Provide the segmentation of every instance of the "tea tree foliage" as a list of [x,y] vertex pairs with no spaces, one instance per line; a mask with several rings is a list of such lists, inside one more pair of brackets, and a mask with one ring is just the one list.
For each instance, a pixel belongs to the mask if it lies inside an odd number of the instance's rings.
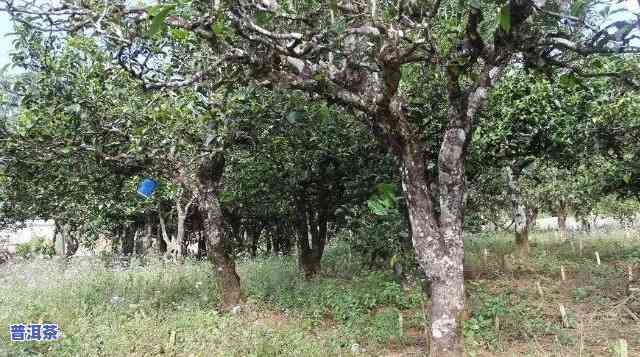
[[[490,98],[490,91],[513,74],[514,92],[531,70],[568,84],[605,78],[629,88],[637,88],[637,19],[609,22],[610,10],[603,11],[597,2],[509,1],[498,2],[408,1],[395,2],[381,1],[263,1],[237,0],[161,2],[150,6],[107,2],[64,2],[60,7],[5,1],[4,9],[23,27],[43,37],[55,54],[62,38],[81,35],[100,39],[97,43],[130,77],[135,78],[144,90],[156,89],[169,103],[179,88],[204,94],[212,103],[227,103],[213,93],[228,93],[240,85],[276,91],[300,91],[306,100],[325,101],[349,113],[369,129],[372,139],[394,156],[401,183],[417,262],[431,284],[431,355],[462,355],[460,328],[464,305],[463,236],[468,156],[479,118]],[[222,261],[223,281],[237,288],[237,274],[221,248],[220,197],[225,196],[222,172],[229,154],[223,150],[208,153],[181,177],[193,176],[208,233],[209,244],[216,247],[212,259]],[[554,119],[552,147],[573,137],[564,131],[584,116],[567,116],[582,99],[573,104],[570,96],[566,107],[559,105],[531,109],[533,117],[541,112]],[[304,251],[308,236],[323,245],[317,221],[325,222],[326,214],[304,215],[298,210],[300,248]],[[301,110],[293,110],[284,115],[290,123],[301,120]],[[227,113],[224,106],[213,111]],[[28,63],[37,67],[40,59]],[[218,142],[224,149],[227,141]]]

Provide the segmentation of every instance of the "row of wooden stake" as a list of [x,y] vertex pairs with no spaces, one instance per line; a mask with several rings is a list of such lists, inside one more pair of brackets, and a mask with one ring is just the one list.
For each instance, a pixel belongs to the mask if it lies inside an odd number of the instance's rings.
[[[628,347],[626,339],[619,339],[617,345],[615,349],[616,351],[616,355],[620,357],[628,357]],[[563,326],[565,329],[570,327],[568,316],[566,309],[563,304],[559,304],[559,308],[562,320]],[[499,328],[499,316],[495,316],[494,327],[497,331]],[[537,287],[540,294],[542,295],[542,290],[539,282],[537,282]]]
[[[483,261],[484,265],[487,265],[488,263],[488,256],[489,254],[487,249],[485,247],[483,250]],[[597,265],[601,265],[601,262],[600,257],[598,252],[596,250],[595,254],[596,262]],[[580,242],[580,245],[582,245],[582,242]]]
[[[616,356],[623,357],[628,357],[628,347],[626,339],[619,339],[616,348],[615,347],[616,352]],[[558,304],[563,326],[565,328],[569,328],[570,326],[569,320],[568,316],[567,311],[563,304]],[[539,294],[543,296],[542,288],[539,282],[536,282],[536,286]]]
[[[627,278],[629,282],[632,282],[633,280],[633,269],[631,265],[628,266]],[[566,276],[565,269],[563,265],[561,265],[560,268],[561,277],[562,281],[566,281]],[[599,257],[597,252],[596,251],[596,256],[598,264],[599,266],[600,264],[600,262]]]
[[[485,266],[488,265],[488,256],[489,254],[487,249],[485,248],[483,251],[483,261]],[[628,281],[633,281],[633,270],[631,266],[628,266]],[[562,281],[566,281],[566,275],[565,271],[564,266],[561,265],[560,269],[561,273],[561,277]],[[596,265],[601,265],[601,261],[599,253],[596,251],[595,253]]]
[[[619,339],[617,348],[618,356],[623,357],[628,357],[628,347],[626,339]],[[566,309],[563,304],[559,304],[559,308],[562,321],[564,327],[567,328],[570,326]],[[541,284],[538,280],[535,286],[540,297],[543,299],[544,295]],[[486,247],[483,251],[483,261],[486,266],[488,263],[488,257],[489,253]],[[562,281],[566,281],[566,274],[564,266],[561,264],[560,269],[561,277]],[[633,270],[630,265],[628,268],[628,281],[633,281]],[[597,266],[601,265],[601,261],[599,253],[597,251],[594,253]],[[579,255],[582,256],[583,248],[583,243],[580,239],[578,242]],[[499,329],[499,321],[496,316],[495,327]],[[571,242],[572,251],[575,251],[575,247],[573,242]]]

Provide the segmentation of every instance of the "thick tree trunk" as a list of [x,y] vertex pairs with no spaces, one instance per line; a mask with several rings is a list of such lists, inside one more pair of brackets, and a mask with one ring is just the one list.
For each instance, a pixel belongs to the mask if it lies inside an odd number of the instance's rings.
[[529,231],[531,231],[536,225],[536,221],[538,213],[538,208],[534,207],[527,207],[527,222]]
[[518,186],[517,179],[519,172],[508,166],[505,170],[506,179],[511,201],[512,209],[512,216],[514,224],[515,241],[517,254],[522,258],[528,257],[529,253],[529,225],[530,223],[527,216],[527,210],[525,206]]
[[165,220],[163,215],[161,211],[158,211],[159,225],[161,234],[158,234],[157,239],[158,239],[157,246],[157,252],[160,256],[166,254],[168,249],[169,237],[167,232]]
[[270,239],[268,228],[266,231],[265,248],[265,250],[267,255],[271,255],[272,251],[272,244],[271,237]]
[[223,223],[223,216],[220,204],[217,198],[217,194],[222,188],[222,174],[224,166],[224,158],[218,157],[214,159],[208,159],[204,161],[199,169],[199,176],[201,193],[200,194],[200,208],[202,212],[204,230],[207,244],[207,254],[214,267],[222,296],[221,309],[227,311],[242,301],[241,287],[239,277],[235,269],[235,263],[231,257],[227,253],[225,245]]
[[126,225],[123,229],[122,234],[122,251],[122,255],[126,256],[130,256],[133,254],[134,248],[134,238],[135,230],[131,227],[126,227]]
[[222,306],[223,310],[228,310],[241,302],[240,280],[235,269],[235,263],[229,256],[226,251],[223,237],[222,214],[215,193],[210,191],[204,193],[202,208],[205,212],[204,219],[205,234],[207,243],[207,254],[210,260],[213,264],[218,278],[222,295]]
[[529,257],[529,231],[525,223],[524,225],[516,226],[515,235],[516,250],[519,257],[524,258]]
[[249,223],[245,231],[247,243],[248,243],[249,255],[250,253],[251,258],[256,258],[257,252],[258,230],[256,229],[256,225]]
[[284,232],[282,223],[279,219],[275,224],[274,231],[274,239],[277,243],[275,245],[278,249],[278,254],[285,257],[287,248],[286,237],[284,236]]
[[272,249],[271,254],[274,256],[278,256],[280,252],[281,248],[280,245],[280,241],[276,230],[272,229],[270,233],[270,239],[272,243]]
[[[405,237],[400,237],[401,242],[401,246],[404,251],[409,251],[413,248],[412,243],[412,235],[411,222],[408,208],[406,208],[401,211],[403,211],[408,228],[407,236]],[[407,198],[405,196],[405,202],[406,202]]]
[[57,256],[62,257],[66,257],[66,252],[65,254],[66,247],[64,227],[65,226],[57,221],[55,222],[54,239],[54,249]]
[[[455,216],[461,213],[460,208],[455,206],[463,201],[449,202],[443,200],[444,205],[438,221],[433,212],[433,205],[424,176],[423,160],[420,155],[407,155],[404,161],[402,170],[403,186],[407,200],[412,231],[412,238],[418,261],[431,287],[431,301],[429,314],[431,322],[431,335],[430,352],[431,356],[462,356],[461,328],[464,306],[463,252],[462,235],[462,218]],[[462,193],[462,187],[450,187],[457,191],[450,193],[456,197]]]
[[317,219],[313,219],[311,228],[312,236],[312,248],[313,258],[315,261],[318,268],[318,272],[320,272],[321,261],[326,243],[327,235],[327,225],[328,225],[326,208],[322,206],[317,214]]
[[283,222],[279,230],[279,237],[281,253],[284,257],[290,255],[291,251],[291,233],[288,229],[287,225]]
[[65,257],[69,258],[76,254],[76,253],[79,248],[79,242],[82,237],[83,233],[81,229],[75,230],[77,231],[72,231],[70,227],[67,227],[65,231],[63,228],[63,232],[66,236],[64,240],[65,244]]
[[178,263],[184,263],[185,251],[184,237],[185,235],[185,221],[186,217],[183,212],[178,211],[177,224],[177,229],[175,247],[176,247],[175,258]]
[[307,220],[306,207],[302,199],[298,199],[296,206],[295,220],[297,233],[296,235],[297,239],[298,263],[299,269],[303,271],[305,278],[309,279],[314,276],[317,272],[318,267],[316,267],[312,258],[312,254],[309,242],[309,233]]
[[565,202],[561,200],[558,207],[557,214],[557,219],[559,231],[560,240],[565,241],[568,237],[567,220],[568,212],[568,208]]
[[134,238],[135,236],[134,247],[134,252],[137,256],[141,256],[144,255],[144,248],[145,236],[144,225],[141,227],[136,228]]
[[309,250],[305,252],[299,252],[298,260],[300,268],[303,272],[305,279],[311,279],[317,275],[321,270],[321,261]]
[[199,231],[198,234],[198,239],[197,256],[200,260],[201,259],[207,256],[206,239],[206,238],[203,231]]
[[191,193],[187,193],[190,196],[188,202],[184,206],[182,205],[183,197],[185,193],[186,189],[182,187],[176,197],[177,226],[176,239],[174,243],[175,249],[176,249],[175,254],[176,261],[179,263],[183,263],[187,252],[186,249],[185,234],[185,224],[188,212],[195,198]]
[[57,238],[59,234],[59,229],[60,229],[57,222],[55,220],[54,222],[54,228],[52,240],[52,244],[54,251],[55,255],[56,254],[58,253],[56,243],[57,245]]
[[143,231],[142,240],[142,254],[145,255],[150,252],[153,248],[154,243],[153,236],[153,225],[151,221],[151,217],[147,216],[145,220]]
[[[402,163],[401,172],[403,188],[407,202],[413,243],[417,259],[427,279],[431,284],[431,329],[430,356],[463,356],[464,350],[461,332],[465,311],[463,264],[464,257],[463,238],[463,223],[466,188],[464,167],[468,146],[470,142],[472,122],[486,98],[488,88],[491,84],[491,67],[485,67],[476,87],[464,91],[460,88],[457,70],[448,71],[448,93],[449,103],[448,122],[437,158],[438,177],[432,188],[426,178],[424,148],[415,138],[403,108],[401,98],[391,98],[388,112],[382,112],[379,122],[388,123],[388,117],[394,117],[395,130],[388,130],[387,139]],[[395,78],[400,75],[387,69],[385,80],[390,91],[395,92]],[[439,210],[435,210],[431,194],[433,188],[439,199]]]
[[206,257],[206,242],[201,214],[199,209],[197,208],[193,210],[191,217],[192,233],[196,236],[197,242],[197,251],[196,255],[199,259],[205,257]]
[[321,261],[326,240],[326,218],[315,219],[314,215],[310,210],[305,199],[299,198],[296,205],[296,224],[299,268],[303,271],[305,278],[309,279],[317,275],[321,270]]
[[67,258],[73,256],[77,251],[79,247],[79,238],[74,236],[70,225],[64,223],[60,224],[56,221],[55,224],[53,242],[54,250],[57,255],[61,257]]
[[115,256],[119,255],[120,251],[120,243],[122,239],[121,237],[122,231],[120,228],[115,234],[112,239],[111,242],[111,253]]

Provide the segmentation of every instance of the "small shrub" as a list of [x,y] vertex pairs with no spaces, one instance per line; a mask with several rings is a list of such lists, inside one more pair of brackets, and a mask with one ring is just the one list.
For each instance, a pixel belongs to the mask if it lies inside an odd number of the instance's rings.
[[44,256],[51,257],[55,254],[55,250],[53,245],[49,242],[43,238],[39,237],[32,241],[32,252],[36,254],[39,254]]
[[51,257],[56,254],[54,248],[48,241],[41,237],[34,237],[30,241],[16,245],[16,255],[24,259],[29,259],[35,256],[39,255]]
[[17,244],[15,248],[16,252],[16,256],[17,256],[24,259],[30,259],[32,256],[32,250],[30,242],[26,242],[26,243]]

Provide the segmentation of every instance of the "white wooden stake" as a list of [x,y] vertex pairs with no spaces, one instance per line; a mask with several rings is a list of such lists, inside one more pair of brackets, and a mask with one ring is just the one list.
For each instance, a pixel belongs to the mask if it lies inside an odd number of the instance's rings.
[[628,266],[628,281],[631,282],[633,281],[633,271],[632,266]]
[[627,341],[624,339],[619,339],[619,357],[628,357],[628,348]]
[[563,325],[565,328],[569,327],[567,315],[565,308],[563,305],[564,304],[559,304],[559,307]]
[[486,266],[488,263],[488,252],[486,248],[484,248],[483,251],[483,255],[484,265]]
[[564,266],[559,267],[561,268],[561,277],[562,281],[566,281],[566,278]]
[[537,291],[540,297],[543,298],[544,296],[544,295],[541,285],[539,281],[537,281],[536,284]]
[[595,254],[597,265],[601,265],[601,262],[600,257],[598,252],[596,250]]
[[579,240],[579,245],[578,243],[579,247],[578,247],[579,249],[579,255],[582,256],[583,254],[583,241],[581,240]]

